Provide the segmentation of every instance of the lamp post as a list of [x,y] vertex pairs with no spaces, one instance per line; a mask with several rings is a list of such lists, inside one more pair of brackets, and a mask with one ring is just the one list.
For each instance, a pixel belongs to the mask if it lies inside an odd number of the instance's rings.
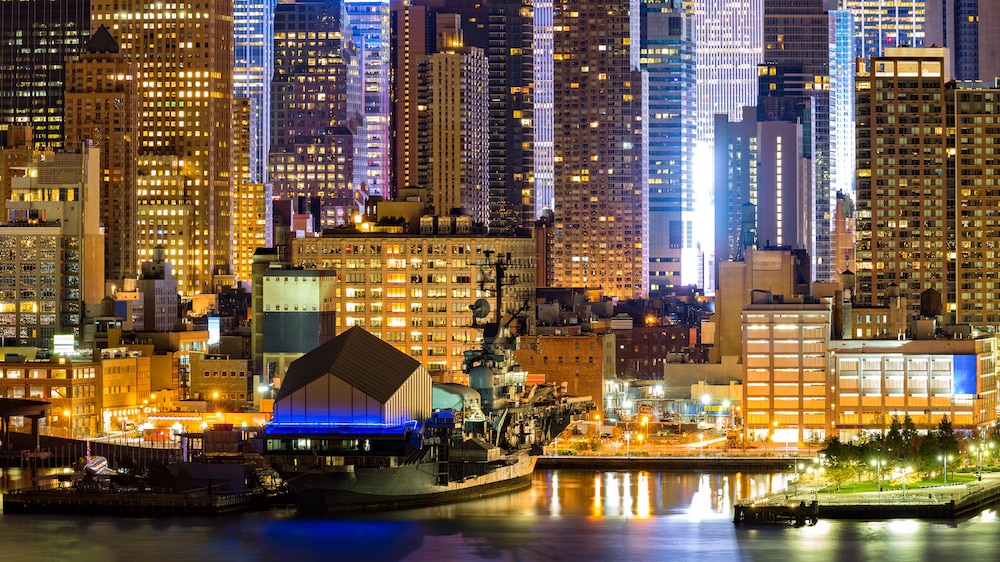
[[902,495],[905,499],[905,490],[906,478],[911,469],[910,467],[906,467],[902,469],[901,483],[902,489]]
[[941,460],[943,463],[944,478],[943,482],[946,486],[947,482],[947,472],[948,474],[947,467],[948,462],[951,458],[951,455],[942,455],[938,457],[938,460]]
[[73,439],[72,414],[71,410],[67,408],[68,409],[64,409],[63,414],[67,420],[67,432],[69,439]]
[[625,437],[627,448],[627,458],[631,457],[630,456],[630,452],[631,432],[626,431],[628,432],[625,433]]
[[704,456],[704,447],[703,449],[704,443],[703,438],[703,434],[699,433],[698,435],[699,441],[699,451],[700,456]]
[[976,471],[977,479],[981,481],[982,479],[982,456],[984,452],[989,453],[988,449],[993,447],[993,443],[991,441],[989,444],[985,443],[970,446],[970,450],[976,455]]
[[876,476],[876,480],[878,488],[878,492],[882,492],[881,476],[882,460],[877,458],[870,461],[870,464],[875,468]]

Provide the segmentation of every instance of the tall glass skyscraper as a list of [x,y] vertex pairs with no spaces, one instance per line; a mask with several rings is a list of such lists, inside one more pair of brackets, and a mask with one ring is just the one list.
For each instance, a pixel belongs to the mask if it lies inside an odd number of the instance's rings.
[[553,110],[552,99],[553,77],[552,25],[553,11],[552,0],[501,0],[490,4],[490,45],[488,49],[490,80],[490,230],[496,232],[512,232],[529,227],[540,217],[543,210],[552,208],[553,180]]
[[53,148],[61,147],[63,140],[63,98],[65,75],[65,62],[67,57],[79,55],[87,43],[90,33],[90,0],[0,0],[0,100],[0,131],[14,125],[30,125],[33,129],[34,142]]
[[679,285],[700,284],[697,247],[693,231],[695,205],[692,172],[697,126],[697,80],[693,14],[683,8],[679,0],[643,0],[642,12],[641,66],[648,73],[649,135],[649,208],[651,229],[649,234],[650,260],[649,274],[650,292],[667,291]]
[[855,28],[854,35],[856,56],[868,58],[875,56],[882,56],[885,48],[906,46],[913,47],[923,47],[925,30],[925,0],[842,0],[842,9],[846,9],[853,15]]
[[250,183],[264,183],[268,181],[267,157],[270,144],[270,84],[272,79],[274,58],[273,49],[275,0],[234,0],[234,69],[233,76],[234,96],[250,99],[249,178]]
[[362,67],[361,71],[364,91],[364,109],[367,133],[367,166],[364,190],[369,195],[389,196],[390,136],[390,109],[391,105],[390,86],[390,0],[344,0],[354,41],[360,51]]
[[830,190],[832,194],[840,193],[853,195],[854,191],[855,159],[854,155],[855,143],[854,106],[855,44],[853,40],[853,19],[849,11],[843,10],[829,11],[830,45],[829,56],[830,96]]

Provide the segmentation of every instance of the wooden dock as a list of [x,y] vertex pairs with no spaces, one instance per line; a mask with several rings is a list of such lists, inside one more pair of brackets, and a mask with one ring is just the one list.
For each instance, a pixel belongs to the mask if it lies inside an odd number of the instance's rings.
[[798,503],[753,505],[749,504],[736,504],[734,511],[734,523],[752,525],[791,525],[800,526],[816,524],[819,514],[818,502],[814,501],[807,504],[804,500]]

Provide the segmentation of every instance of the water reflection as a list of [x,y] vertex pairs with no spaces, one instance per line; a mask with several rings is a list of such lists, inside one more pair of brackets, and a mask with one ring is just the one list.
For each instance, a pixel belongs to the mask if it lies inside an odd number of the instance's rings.
[[723,560],[731,562],[786,559],[795,561],[964,559],[997,560],[995,544],[1000,528],[994,509],[963,521],[820,521],[814,526],[743,527],[732,524],[732,504],[740,499],[782,489],[786,482],[782,475],[728,473],[560,471],[537,471],[531,488],[521,492],[474,501],[403,511],[346,514],[324,518],[300,517],[292,511],[272,511],[217,518],[133,518],[0,515],[0,560],[60,560],[71,559],[130,560],[140,551],[147,560],[215,559],[257,561],[286,560],[555,560],[578,561],[619,560]]
[[684,513],[693,521],[730,516],[734,502],[750,496],[760,495],[785,488],[785,476],[768,474],[663,472],[565,471],[536,472],[535,487],[544,487],[545,494],[532,497],[536,507],[550,517],[576,516],[585,513],[592,518],[615,517],[646,519],[656,515]]

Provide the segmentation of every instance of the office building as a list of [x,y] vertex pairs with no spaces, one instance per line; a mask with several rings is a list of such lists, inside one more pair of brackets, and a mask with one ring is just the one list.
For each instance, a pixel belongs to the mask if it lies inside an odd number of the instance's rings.
[[140,118],[136,142],[138,146],[136,251],[138,262],[150,259],[155,248],[162,246],[174,267],[180,293],[188,297],[213,290],[213,276],[232,274],[233,143],[233,3],[229,0],[209,0],[198,9],[179,9],[171,4],[153,5],[133,0],[92,6],[92,26],[105,26],[117,42],[125,59],[135,66],[140,104]]
[[991,35],[1000,29],[1000,4],[989,0],[940,0],[927,3],[925,7],[926,12],[925,45],[933,45],[949,49],[951,67],[954,78],[962,80],[980,80],[993,83],[1000,75],[1000,46]]
[[274,16],[277,0],[233,0],[234,31],[233,35],[234,57],[233,90],[235,97],[249,99],[248,125],[251,133],[248,137],[250,144],[247,151],[249,183],[268,183],[268,155],[271,135],[270,122],[271,102],[270,88],[274,61]]
[[0,339],[20,345],[51,349],[56,335],[79,336],[88,305],[98,305],[104,297],[104,244],[99,222],[99,188],[100,158],[98,149],[84,145],[79,152],[48,153],[19,170],[11,177],[12,199],[6,202],[7,220],[0,227]]
[[651,228],[649,235],[649,291],[665,293],[681,285],[704,285],[700,275],[698,242],[695,238],[694,154],[697,128],[697,95],[694,17],[675,0],[644,0],[642,4],[642,67],[649,76],[649,211]]
[[841,9],[849,11],[854,18],[854,29],[855,51],[858,57],[866,58],[882,56],[887,48],[904,47],[925,47],[925,0],[842,0]]
[[34,140],[44,147],[54,149],[63,146],[63,101],[66,59],[78,55],[89,40],[91,25],[91,8],[89,0],[19,0],[0,2],[0,80],[0,134],[14,126],[31,126],[34,131]]
[[763,0],[704,0],[694,3],[697,62],[697,80],[698,142],[710,146],[713,141],[713,128],[716,114],[727,114],[731,120],[739,118],[743,107],[755,105],[757,96],[757,67],[764,61],[763,16]]
[[510,233],[529,227],[553,206],[553,172],[554,160],[553,131],[553,41],[552,30],[553,4],[551,0],[504,0],[490,3],[489,89],[490,93],[490,230],[496,233]]
[[580,4],[562,1],[556,5],[554,18],[555,148],[555,204],[550,255],[553,278],[544,280],[551,286],[602,288],[609,297],[632,298],[644,295],[648,288],[649,257],[647,76],[640,68],[640,3],[635,0],[628,2],[597,1]]
[[88,141],[100,150],[101,164],[100,209],[100,224],[105,232],[105,277],[110,280],[134,278],[138,271],[137,245],[138,201],[135,186],[137,173],[139,112],[138,81],[134,62],[121,53],[119,46],[103,24],[96,29],[80,56],[66,60],[66,85],[64,109],[64,125],[66,146],[76,146]]
[[368,140],[365,128],[360,54],[354,46],[344,3],[313,0],[281,0],[275,11],[275,62],[272,86],[272,145],[270,153],[270,173],[274,198],[292,200],[300,212],[313,214],[315,232],[344,224],[365,205],[362,185],[365,181]]
[[345,4],[352,32],[353,42],[361,50],[364,113],[367,137],[366,152],[366,175],[362,189],[366,195],[371,195],[387,197],[391,195],[389,183],[391,158],[390,149],[391,76],[390,59],[391,44],[390,27],[390,0],[346,0]]

